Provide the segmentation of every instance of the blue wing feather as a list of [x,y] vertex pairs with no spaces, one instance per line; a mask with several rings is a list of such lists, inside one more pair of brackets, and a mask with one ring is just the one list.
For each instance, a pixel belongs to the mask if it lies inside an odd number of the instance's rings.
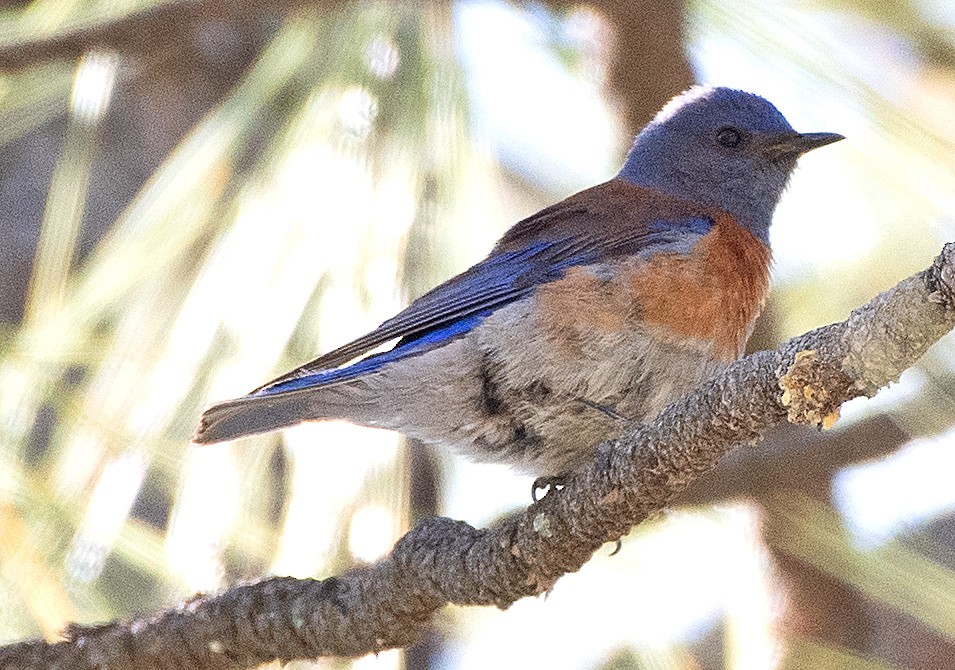
[[[655,220],[640,226],[620,226],[605,234],[581,225],[575,234],[549,240],[543,239],[530,240],[521,248],[504,249],[500,244],[488,258],[417,299],[407,308],[371,332],[253,391],[250,395],[269,395],[341,383],[377,371],[383,366],[409,356],[415,356],[462,336],[475,327],[490,313],[502,306],[529,296],[537,286],[559,279],[569,267],[594,264],[614,257],[662,251],[678,251],[706,234],[714,224],[710,216],[680,216],[671,221]],[[396,338],[399,342],[389,351],[369,356],[343,368],[336,367]],[[537,215],[544,218],[562,215],[561,210],[550,208]],[[586,211],[578,207],[562,214],[578,216]],[[536,238],[546,228],[534,220]]]
[[489,310],[450,323],[408,342],[400,343],[391,350],[369,356],[347,367],[323,370],[279,382],[275,382],[249,395],[268,395],[322,386],[327,386],[348,381],[376,371],[387,364],[407,357],[419,354],[464,334],[480,323],[491,310]]

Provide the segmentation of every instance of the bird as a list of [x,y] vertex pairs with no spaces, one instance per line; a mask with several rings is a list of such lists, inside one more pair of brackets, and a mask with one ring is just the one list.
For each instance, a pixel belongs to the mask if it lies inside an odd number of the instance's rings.
[[[485,259],[430,291],[372,331],[236,399],[212,405],[202,414],[193,443],[215,443],[313,421],[342,419],[360,425],[394,430],[426,443],[447,447],[480,461],[504,463],[542,479],[566,476],[592,460],[599,445],[620,431],[621,422],[649,422],[667,406],[740,357],[769,291],[771,263],[769,231],[773,213],[801,154],[845,138],[840,134],[825,132],[798,133],[772,103],[759,95],[727,87],[697,85],[668,102],[636,137],[618,176],[545,208],[508,229]],[[368,353],[393,341],[390,350]]]

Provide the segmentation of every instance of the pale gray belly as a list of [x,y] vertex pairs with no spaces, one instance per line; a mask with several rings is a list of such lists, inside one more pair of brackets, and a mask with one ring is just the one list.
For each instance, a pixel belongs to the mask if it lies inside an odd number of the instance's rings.
[[649,421],[665,407],[726,365],[714,360],[705,342],[669,338],[636,324],[621,332],[583,331],[574,343],[549,341],[529,308],[529,301],[523,301],[497,311],[464,338],[421,356],[416,365],[394,364],[371,384],[381,385],[375,416],[353,417],[358,422],[395,429],[426,442],[444,444],[479,460],[508,463],[534,475],[556,475],[575,469],[592,457],[598,444],[618,433],[622,425],[613,415],[636,421]]

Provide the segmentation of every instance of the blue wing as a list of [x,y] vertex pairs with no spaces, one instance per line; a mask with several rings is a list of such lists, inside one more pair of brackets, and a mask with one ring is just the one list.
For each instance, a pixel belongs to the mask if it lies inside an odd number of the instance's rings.
[[[594,264],[610,258],[661,249],[701,237],[714,225],[712,216],[676,211],[665,220],[637,216],[631,199],[614,209],[614,199],[600,193],[600,188],[616,184],[610,182],[574,196],[516,224],[501,240],[489,257],[417,299],[407,308],[369,333],[253,391],[249,396],[264,396],[337,384],[371,373],[389,363],[430,350],[464,334],[478,325],[486,316],[502,306],[529,296],[537,286],[559,279],[569,267]],[[343,368],[339,366],[395,338],[399,340],[392,350],[367,357]]]

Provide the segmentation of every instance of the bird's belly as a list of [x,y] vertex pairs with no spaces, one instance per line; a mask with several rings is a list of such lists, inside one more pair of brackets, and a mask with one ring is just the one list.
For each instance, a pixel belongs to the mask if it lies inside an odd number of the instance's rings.
[[499,417],[506,416],[520,439],[511,439],[509,445],[480,439],[472,446],[487,451],[485,455],[468,448],[475,456],[507,461],[536,474],[558,474],[578,467],[592,456],[597,445],[620,431],[622,421],[647,421],[726,364],[714,358],[711,344],[691,338],[675,337],[658,328],[645,326],[635,319],[625,318],[613,323],[583,323],[555,338],[553,328],[539,322],[540,314],[528,300],[501,309],[489,317],[468,339],[482,360],[484,395],[495,398],[491,406]]
[[556,338],[552,324],[528,298],[497,310],[464,337],[416,357],[387,366],[378,375],[363,381],[359,394],[376,400],[366,405],[356,404],[350,419],[359,423],[398,430],[425,442],[449,446],[478,460],[507,463],[534,475],[558,475],[575,469],[591,459],[598,444],[620,432],[624,421],[647,421],[726,364],[712,355],[712,346],[701,340],[674,335],[661,327],[644,325],[636,317],[595,323],[585,318]]

